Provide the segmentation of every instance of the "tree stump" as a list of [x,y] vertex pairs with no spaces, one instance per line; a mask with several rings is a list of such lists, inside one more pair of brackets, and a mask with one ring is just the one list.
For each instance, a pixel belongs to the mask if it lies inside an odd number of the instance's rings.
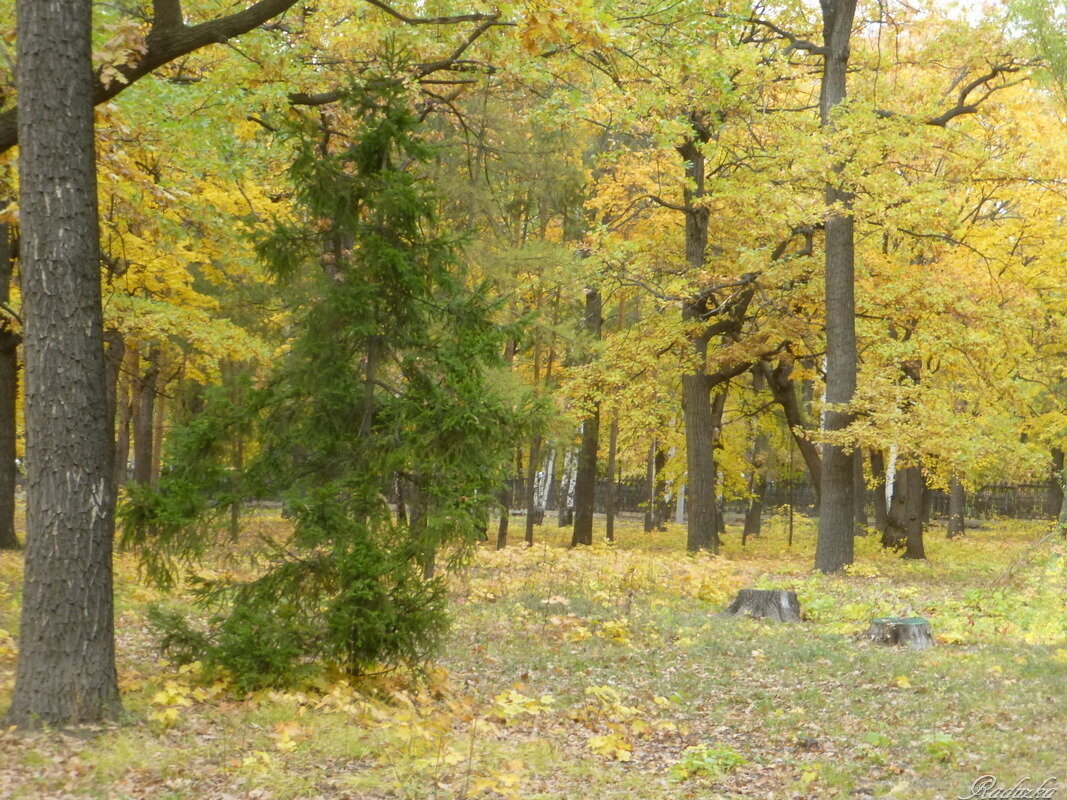
[[882,645],[907,646],[917,650],[924,650],[935,646],[930,624],[924,617],[910,617],[908,618],[877,618],[872,620],[869,629],[865,632],[864,637]]
[[794,591],[741,589],[731,604],[720,614],[730,616],[742,615],[782,622],[799,622],[801,618],[799,602]]

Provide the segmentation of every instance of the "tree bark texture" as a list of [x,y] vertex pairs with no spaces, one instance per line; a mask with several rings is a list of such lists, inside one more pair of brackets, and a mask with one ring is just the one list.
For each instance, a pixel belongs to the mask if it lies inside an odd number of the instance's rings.
[[115,716],[120,709],[114,647],[110,481],[111,445],[100,289],[100,257],[93,129],[93,78],[91,55],[92,0],[19,0],[17,40],[21,254],[26,394],[25,423],[27,442],[27,535],[18,663],[8,722],[20,726],[78,724]]
[[904,557],[910,559],[925,559],[923,540],[923,518],[927,489],[921,466],[917,465],[910,465],[903,468],[898,469],[894,483],[893,497],[888,514],[887,528],[882,540],[883,546],[904,551]]
[[794,591],[741,589],[731,604],[720,613],[725,616],[736,616],[740,615],[780,622],[801,622],[800,606],[797,596]]
[[[850,210],[852,195],[835,182],[826,186],[826,200],[831,209],[825,221],[826,393],[825,430],[831,434],[849,428],[853,415],[842,407],[851,401],[856,387],[857,355],[855,320],[854,277],[855,273],[854,220]],[[854,506],[853,456],[851,449],[841,444],[824,444],[820,488],[820,512],[815,563],[816,569],[828,573],[835,572],[852,563],[854,556]],[[820,97],[820,123],[826,130],[833,127],[832,113],[845,99],[850,36],[856,7],[856,0],[821,0],[823,20],[823,66]]]

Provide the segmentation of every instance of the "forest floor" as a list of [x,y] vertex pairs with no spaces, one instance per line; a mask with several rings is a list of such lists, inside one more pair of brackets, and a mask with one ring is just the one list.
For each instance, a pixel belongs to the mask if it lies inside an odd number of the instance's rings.
[[[161,660],[144,615],[147,604],[164,598],[138,581],[134,560],[123,554],[116,562],[119,664],[125,711],[121,722],[92,729],[24,735],[0,730],[0,797],[14,799],[77,798],[187,800],[324,798],[620,800],[624,798],[885,798],[909,800],[968,797],[977,778],[992,774],[1001,786],[1067,786],[1067,550],[1046,524],[993,522],[952,543],[936,528],[928,535],[928,562],[910,563],[880,551],[874,537],[859,539],[857,564],[844,576],[813,575],[814,534],[810,521],[800,519],[790,548],[779,518],[745,548],[731,528],[721,558],[685,556],[683,528],[645,535],[635,523],[622,523],[616,545],[571,551],[561,546],[568,532],[549,524],[537,529],[537,546],[481,551],[470,568],[452,580],[454,623],[438,663],[421,679],[392,673],[350,682],[326,674],[296,689],[238,695],[222,681],[207,679],[196,664],[180,667]],[[795,589],[806,618],[802,625],[779,625],[714,616],[741,586]],[[13,678],[21,558],[5,552],[0,555],[0,709],[6,706]],[[928,616],[940,645],[924,653],[875,646],[856,638],[873,616]],[[248,533],[277,532],[286,523],[266,511],[248,517]],[[521,538],[521,520],[513,521],[512,538]]]

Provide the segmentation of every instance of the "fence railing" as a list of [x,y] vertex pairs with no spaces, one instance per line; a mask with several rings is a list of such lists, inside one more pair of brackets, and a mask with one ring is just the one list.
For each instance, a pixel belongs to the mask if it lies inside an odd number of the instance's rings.
[[[966,493],[965,516],[972,519],[986,519],[998,517],[1020,519],[1048,519],[1049,484],[1045,483],[1026,484],[998,484],[984,486]],[[776,482],[768,484],[764,504],[765,512],[783,506],[791,506],[802,513],[815,513],[817,509],[816,495],[811,484],[806,482]],[[615,482],[615,508],[617,513],[644,514],[650,498],[647,483],[642,479],[626,479]],[[934,518],[947,517],[949,500],[947,492],[932,490],[930,494],[930,516]],[[512,479],[512,508],[515,513],[524,511],[524,479]],[[602,479],[596,483],[595,513],[604,513],[609,483]],[[727,512],[742,513],[747,509],[748,501],[744,498],[724,500],[723,507]],[[557,482],[549,490],[545,511],[556,512],[559,508],[559,487]],[[676,497],[669,495],[658,500],[664,503],[669,518],[674,518]],[[873,509],[875,492],[871,489],[868,493],[868,508]]]

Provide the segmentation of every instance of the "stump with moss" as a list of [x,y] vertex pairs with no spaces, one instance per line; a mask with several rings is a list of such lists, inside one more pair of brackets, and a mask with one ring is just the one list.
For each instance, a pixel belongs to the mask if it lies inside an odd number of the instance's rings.
[[921,617],[911,617],[907,618],[874,618],[863,636],[878,644],[909,647],[918,650],[925,650],[935,646],[935,641],[933,637],[929,621]]
[[720,612],[726,616],[736,616],[740,615],[780,622],[797,622],[801,621],[799,601],[794,591],[741,589],[729,607]]

